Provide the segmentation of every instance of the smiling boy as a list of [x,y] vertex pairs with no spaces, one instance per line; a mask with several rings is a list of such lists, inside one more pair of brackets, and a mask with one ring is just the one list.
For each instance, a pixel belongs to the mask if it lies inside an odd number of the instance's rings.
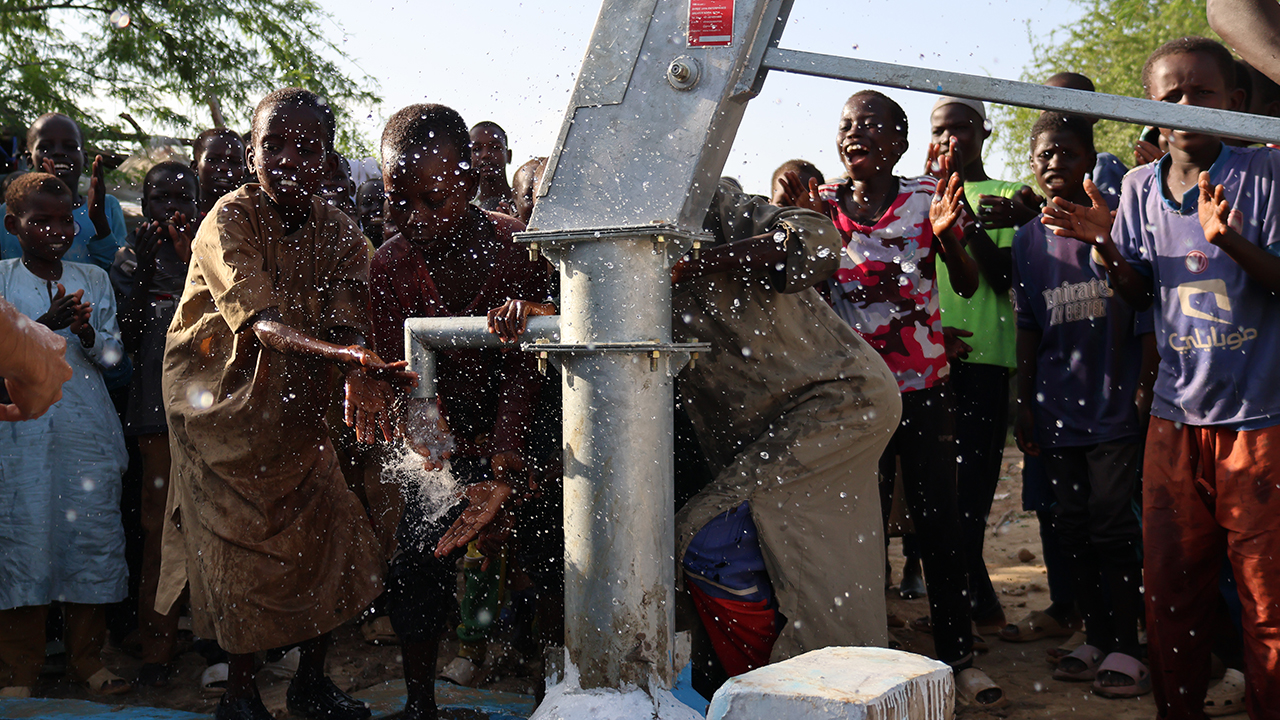
[[[1232,564],[1243,609],[1248,710],[1251,718],[1276,717],[1280,703],[1280,637],[1274,629],[1280,624],[1280,492],[1276,492],[1280,439],[1280,378],[1275,361],[1280,349],[1280,223],[1280,157],[1271,149],[1228,148],[1217,136],[1161,128],[1170,153],[1127,174],[1114,222],[1101,194],[1089,182],[1091,205],[1054,199],[1043,220],[1055,233],[1091,243],[1104,262],[1113,288],[1137,309],[1154,308],[1160,364],[1145,452],[1143,504],[1144,577],[1150,657],[1158,718],[1203,718],[1209,652],[1214,639],[1211,624],[1224,548]],[[1243,99],[1234,82],[1235,60],[1222,45],[1206,38],[1189,37],[1167,42],[1151,55],[1143,69],[1144,85],[1151,100],[1220,109],[1235,109]]]
[[253,652],[300,643],[302,660],[286,694],[289,710],[307,717],[353,720],[370,716],[369,708],[340,691],[323,673],[329,632],[367,607],[381,591],[382,557],[365,511],[344,481],[324,417],[330,403],[330,364],[341,368],[346,392],[346,420],[366,443],[380,430],[389,439],[390,379],[399,382],[402,364],[386,364],[365,347],[368,328],[368,245],[351,220],[316,195],[332,168],[333,114],[319,97],[300,88],[286,88],[266,96],[254,110],[252,140],[245,159],[257,180],[221,198],[194,237],[184,293],[166,339],[163,388],[174,456],[156,611],[167,612],[189,580],[195,633],[214,638],[231,655],[227,689],[215,713],[218,720],[270,718],[253,683]]
[[939,306],[938,267],[950,267],[949,285],[963,298],[972,295],[978,283],[978,267],[961,242],[977,229],[973,221],[964,222],[961,183],[949,156],[939,159],[945,183],[931,177],[897,178],[892,170],[907,148],[907,118],[899,104],[877,91],[862,91],[851,96],[843,106],[837,129],[837,147],[848,177],[820,187],[816,195],[795,180],[780,201],[826,213],[844,238],[839,268],[828,282],[834,308],[886,361],[902,392],[902,420],[880,459],[882,501],[893,481],[895,458],[901,457],[903,485],[921,544],[937,657],[954,668],[963,696],[987,707],[1004,704],[1003,692],[973,665],[973,641],[963,547],[955,541],[960,532],[956,496],[954,438],[956,422],[948,361],[943,344]]
[[[86,160],[83,135],[78,124],[68,116],[49,112],[37,119],[31,126],[26,137],[33,169],[54,174],[71,189],[75,234],[73,242],[64,259],[71,262],[91,263],[105,270],[110,268],[117,249],[125,244],[126,232],[123,213],[118,199],[106,193],[105,170],[100,156],[96,157],[92,166],[88,198],[79,195],[79,184]],[[22,253],[18,238],[7,230],[0,232],[0,258],[6,259],[20,257]]]

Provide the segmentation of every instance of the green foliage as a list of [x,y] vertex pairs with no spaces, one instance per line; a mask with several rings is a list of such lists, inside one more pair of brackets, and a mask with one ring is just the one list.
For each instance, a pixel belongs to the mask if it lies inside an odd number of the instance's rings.
[[[344,125],[344,136],[354,143],[345,107],[376,102],[372,78],[351,78],[331,59],[347,58],[328,36],[342,31],[312,0],[0,0],[0,127],[22,129],[43,112],[62,111],[81,121],[89,137],[124,139],[137,135],[94,103],[102,99],[128,111],[153,133],[163,130],[188,133],[212,126],[208,100],[218,99],[227,124],[243,132],[255,102],[274,88],[292,85],[308,88],[329,99]],[[113,24],[115,10],[128,14],[130,23],[122,29]]]
[[[1090,77],[1099,92],[1145,98],[1141,80],[1141,70],[1149,54],[1166,41],[1189,35],[1197,35],[1218,39],[1208,27],[1204,0],[1070,0],[1085,12],[1080,21],[1054,30],[1044,42],[1032,39],[1034,62],[1023,71],[1021,80],[1038,84],[1058,72],[1077,72]],[[1037,110],[1005,106],[994,106],[991,113],[998,148],[1012,166],[1021,169],[1021,180],[1035,186],[1028,165],[1030,130],[1039,114]],[[1099,152],[1112,152],[1128,165],[1133,164],[1133,145],[1142,129],[1122,123],[1102,121],[1095,126],[1095,143]]]

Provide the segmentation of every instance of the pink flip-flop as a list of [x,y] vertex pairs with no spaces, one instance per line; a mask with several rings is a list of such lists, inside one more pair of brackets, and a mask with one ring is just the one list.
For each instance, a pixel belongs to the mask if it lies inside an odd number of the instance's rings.
[[1149,669],[1140,661],[1128,654],[1113,652],[1097,668],[1096,675],[1110,671],[1129,678],[1131,682],[1127,685],[1113,686],[1102,686],[1096,676],[1091,687],[1093,693],[1102,697],[1116,699],[1138,697],[1150,692],[1152,688]]
[[[1058,666],[1054,671],[1052,677],[1056,680],[1079,682],[1090,681],[1094,680],[1104,657],[1100,649],[1085,643],[1060,660]],[[1070,659],[1076,660],[1082,663],[1084,667],[1077,671],[1071,671],[1063,668],[1062,663]]]

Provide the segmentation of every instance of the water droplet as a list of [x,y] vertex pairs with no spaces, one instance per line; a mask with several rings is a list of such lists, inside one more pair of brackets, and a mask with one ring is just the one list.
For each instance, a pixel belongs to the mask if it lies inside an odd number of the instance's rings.
[[187,392],[187,399],[189,404],[194,408],[198,410],[208,409],[213,404],[213,395],[209,390],[196,386],[191,386]]
[[120,362],[123,356],[123,350],[117,343],[108,343],[103,347],[102,356],[103,364],[107,366],[113,366]]

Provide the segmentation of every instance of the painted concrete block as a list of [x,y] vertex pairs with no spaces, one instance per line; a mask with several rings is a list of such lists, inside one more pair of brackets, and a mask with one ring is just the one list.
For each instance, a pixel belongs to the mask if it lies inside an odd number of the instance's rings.
[[954,683],[951,669],[945,664],[915,654],[879,648],[832,647],[818,650],[732,678],[712,697],[707,720],[913,720],[950,720],[954,713]]

